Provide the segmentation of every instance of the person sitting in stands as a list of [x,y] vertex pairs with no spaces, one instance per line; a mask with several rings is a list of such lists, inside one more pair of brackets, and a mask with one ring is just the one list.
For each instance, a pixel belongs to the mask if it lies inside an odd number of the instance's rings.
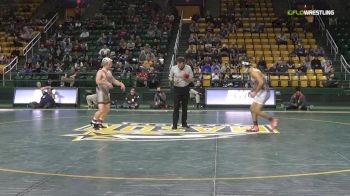
[[276,41],[278,45],[285,44],[287,44],[287,39],[283,33],[282,34],[278,34],[276,37]]
[[304,47],[302,45],[298,45],[298,48],[295,49],[295,53],[298,57],[302,56],[306,56],[306,52]]

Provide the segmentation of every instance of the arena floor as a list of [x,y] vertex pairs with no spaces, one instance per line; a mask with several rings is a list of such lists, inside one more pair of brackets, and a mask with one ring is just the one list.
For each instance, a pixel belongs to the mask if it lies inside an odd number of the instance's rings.
[[182,195],[204,196],[219,195],[350,195],[350,112],[275,112],[281,121],[278,131],[270,130],[261,119],[261,133],[244,133],[245,127],[250,124],[250,115],[247,110],[225,111],[189,111],[189,123],[193,127],[188,130],[171,131],[171,111],[112,111],[108,118],[109,128],[96,132],[88,126],[93,110],[62,110],[0,110],[0,195],[51,196],[75,195],[80,196],[101,195],[105,196],[126,195],[135,196]]

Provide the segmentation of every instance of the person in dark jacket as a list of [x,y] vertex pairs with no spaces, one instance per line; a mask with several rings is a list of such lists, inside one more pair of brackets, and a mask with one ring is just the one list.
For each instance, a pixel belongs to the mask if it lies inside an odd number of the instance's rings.
[[160,109],[167,108],[166,99],[166,95],[163,91],[162,92],[160,87],[157,87],[157,90],[154,96],[154,100],[152,106],[151,104],[151,108],[156,109]]
[[133,88],[129,91],[131,92],[126,96],[125,101],[122,107],[128,109],[126,108],[131,109],[135,109],[139,108],[139,98],[140,98],[138,94],[136,92],[135,88]]
[[306,102],[306,98],[305,97],[301,92],[301,90],[299,86],[298,88],[297,86],[296,91],[292,96],[290,100],[290,105],[285,109],[290,110],[294,109],[303,110],[307,110]]

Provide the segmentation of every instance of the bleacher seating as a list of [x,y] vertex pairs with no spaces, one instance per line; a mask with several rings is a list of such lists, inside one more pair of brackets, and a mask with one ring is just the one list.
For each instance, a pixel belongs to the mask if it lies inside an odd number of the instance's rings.
[[[271,0],[251,0],[251,4],[243,5],[245,1],[235,0],[221,0],[221,18],[211,18],[206,16],[198,19],[193,26],[197,26],[199,30],[190,32],[192,36],[199,39],[214,36],[222,36],[218,47],[221,48],[224,44],[230,49],[243,49],[244,56],[238,56],[239,60],[249,60],[253,66],[257,67],[258,61],[261,57],[264,57],[268,71],[277,63],[288,60],[293,66],[287,69],[285,73],[278,73],[278,77],[268,76],[273,87],[284,87],[300,85],[307,87],[323,87],[325,73],[320,69],[315,73],[313,68],[308,67],[307,73],[303,73],[298,69],[309,59],[304,56],[296,54],[297,47],[302,46],[310,56],[319,56],[319,60],[325,64],[329,62],[324,55],[317,54],[313,54],[313,51],[319,48],[312,33],[308,31],[306,21],[303,21],[301,17],[295,17],[291,20],[277,17],[274,13]],[[229,55],[225,55],[220,58],[221,66],[227,63],[230,64],[235,56]],[[206,44],[200,41],[190,43],[190,47],[194,47],[197,51],[204,49]],[[235,23],[237,27],[223,36],[220,33],[231,27],[228,23]],[[282,34],[286,39],[286,44],[277,43],[276,38]],[[298,42],[293,42],[291,35],[298,37]],[[276,21],[283,20],[283,24],[277,26]],[[243,79],[243,71],[240,71]],[[226,21],[233,20],[230,22]]]
[[17,37],[16,34],[20,34],[24,27],[30,28],[29,30],[33,29],[32,35],[34,34],[42,29],[42,26],[37,25],[30,22],[32,16],[36,10],[43,0],[20,0],[22,1],[0,2],[0,8],[2,11],[0,14],[0,46],[2,49],[2,54],[6,56],[11,56],[11,53],[15,50],[16,46],[14,43],[14,39],[18,41],[18,47],[21,56],[23,53],[23,49],[29,40],[25,40],[20,38],[20,36]]
[[[55,34],[47,39],[42,41],[43,46],[34,56],[40,55],[39,64],[45,64],[42,55],[48,58],[49,53],[52,55],[53,61],[58,66],[54,66],[54,70],[47,70],[47,67],[39,73],[30,70],[27,74],[24,68],[17,80],[27,79],[33,81],[40,79],[35,75],[47,75],[46,71],[50,73],[48,79],[59,81],[64,72],[74,67],[78,70],[75,86],[95,86],[94,78],[97,70],[100,66],[101,59],[107,55],[113,59],[119,65],[114,71],[118,79],[125,83],[126,86],[134,86],[136,84],[136,72],[141,70],[144,60],[139,62],[140,53],[148,48],[155,57],[154,62],[154,69],[149,72],[149,77],[157,76],[163,65],[156,61],[161,57],[165,57],[175,20],[171,20],[170,15],[165,15],[165,13],[152,11],[153,7],[152,1],[139,0],[135,1],[116,1],[108,0],[103,3],[100,8],[94,16],[88,19],[83,20],[72,17],[68,18],[63,24],[57,25]],[[134,49],[127,49],[121,44],[123,40],[127,43],[130,41],[136,44]],[[102,34],[106,36],[112,35],[112,42],[100,43]],[[110,51],[110,54],[99,54],[99,52],[105,43]],[[154,36],[148,36],[149,29],[157,25],[157,29]],[[84,29],[89,33],[89,37],[86,39],[79,37]],[[128,61],[133,70],[127,72],[125,68],[125,61]],[[67,49],[63,47],[72,42],[72,49]],[[59,47],[60,55],[55,55]],[[40,52],[41,49],[49,52]],[[75,60],[69,61],[70,57]],[[27,84],[31,85],[34,83],[30,82]],[[139,35],[140,40],[136,40]],[[61,44],[63,40],[66,44]],[[51,46],[55,50],[52,52]],[[63,57],[67,54],[67,58]]]

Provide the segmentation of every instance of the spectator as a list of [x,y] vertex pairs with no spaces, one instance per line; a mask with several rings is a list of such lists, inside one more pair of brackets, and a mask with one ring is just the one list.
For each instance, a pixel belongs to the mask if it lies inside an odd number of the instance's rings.
[[87,40],[89,37],[89,33],[85,28],[80,35],[81,40]]
[[136,92],[135,88],[133,88],[129,91],[131,92],[126,96],[125,101],[122,106],[123,108],[128,109],[135,109],[139,108],[139,97],[137,93]]
[[147,81],[147,85],[149,88],[153,88],[157,86],[158,86],[160,81],[157,73],[155,72],[154,67],[151,67],[149,72]]
[[209,62],[207,63],[206,63],[202,66],[201,71],[203,73],[211,73],[211,67]]
[[318,46],[315,52],[315,56],[325,56],[325,52],[323,48],[324,47]]
[[327,80],[325,86],[326,87],[338,87],[339,85],[339,84],[336,79],[335,74],[335,69],[332,67],[326,76],[327,76]]
[[197,23],[194,21],[192,21],[190,25],[190,31],[191,33],[195,33],[199,32],[199,28]]
[[150,57],[152,56],[147,56],[145,61],[143,61],[143,67],[147,69],[148,70],[152,67],[154,67],[154,63],[152,58]]
[[299,76],[306,75],[307,69],[305,61],[297,68],[297,73],[295,74]]
[[307,110],[306,102],[306,98],[305,97],[301,92],[300,87],[298,87],[297,86],[296,91],[292,96],[290,100],[290,105],[285,109],[289,110],[294,109],[303,110]]
[[298,48],[295,49],[295,53],[298,57],[302,56],[306,56],[306,52],[305,48],[301,45],[298,45]]
[[214,73],[212,73],[211,81],[212,85],[212,86],[217,87],[218,87],[220,83],[220,79],[218,71]]
[[308,55],[305,59],[305,65],[307,69],[312,69],[311,65],[311,61],[309,56]]
[[276,67],[277,63],[273,64],[268,70],[269,74],[273,76],[276,76],[277,74],[277,68]]
[[12,49],[11,56],[13,58],[20,55],[20,51],[18,47],[14,47],[16,48],[13,50]]
[[222,48],[220,49],[220,53],[221,57],[228,57],[230,55],[230,51],[226,44],[223,44]]
[[107,40],[106,41],[107,37],[104,33],[101,33],[101,36],[98,38],[97,43],[99,45],[105,45]]
[[97,107],[97,94],[95,93],[96,94],[91,94],[86,96],[86,100],[88,105],[88,109],[96,109]]
[[266,62],[264,58],[264,56],[261,56],[257,64],[259,70],[263,71],[261,72],[266,72],[267,71],[267,67]]
[[101,57],[105,57],[109,55],[110,54],[110,50],[107,46],[106,43],[101,50],[100,48],[100,51],[98,53]]
[[276,27],[281,28],[283,27],[283,19],[279,17],[272,22],[272,27]]
[[301,41],[298,35],[299,34],[294,33],[293,35],[292,33],[291,40],[293,44],[293,45],[297,45],[301,44]]
[[295,69],[295,67],[294,62],[291,58],[290,56],[287,62],[286,62],[288,69]]
[[148,76],[148,72],[145,70],[147,69],[141,68],[141,71],[136,74],[136,78],[137,78],[136,82],[139,84],[141,84],[147,87]]
[[288,43],[287,40],[286,36],[282,33],[283,34],[278,34],[276,37],[276,41],[278,45],[284,44],[285,45]]
[[[114,43],[113,38],[114,40],[112,32],[109,32],[109,33],[106,38],[106,45],[108,46],[112,46]],[[121,40],[122,43],[124,40]]]
[[188,40],[188,42],[191,46],[191,44],[196,44],[196,37],[192,34],[191,34]]
[[69,83],[69,86],[72,87],[74,85],[76,76],[77,75],[77,71],[73,66],[70,71],[68,71],[65,75],[61,77],[61,87],[65,86],[65,83]]
[[160,87],[157,87],[156,94],[155,92],[153,104],[152,103],[151,108],[156,109],[162,109],[167,108],[166,99],[166,95],[163,91],[162,92]]
[[288,67],[286,65],[285,61],[280,61],[276,63],[276,68],[278,75],[286,75],[288,71]]
[[186,58],[188,58],[195,59],[196,57],[197,51],[194,45],[189,45],[189,47],[186,51],[185,54],[186,52]]
[[314,58],[311,62],[311,67],[313,70],[318,69],[322,69],[321,62],[318,58],[317,56],[315,57]]
[[133,51],[135,48],[135,42],[134,44],[133,40],[129,39],[131,40],[128,40],[127,45],[126,45],[128,50]]
[[217,62],[213,64],[211,68],[211,73],[216,73],[220,72],[220,70],[221,68],[219,63]]
[[201,101],[201,97],[203,97],[205,93],[205,89],[203,87],[201,83],[201,81],[197,80],[193,88],[191,88],[189,94],[190,92],[190,99],[195,98],[196,106],[197,110],[200,107],[204,107],[200,105]]

